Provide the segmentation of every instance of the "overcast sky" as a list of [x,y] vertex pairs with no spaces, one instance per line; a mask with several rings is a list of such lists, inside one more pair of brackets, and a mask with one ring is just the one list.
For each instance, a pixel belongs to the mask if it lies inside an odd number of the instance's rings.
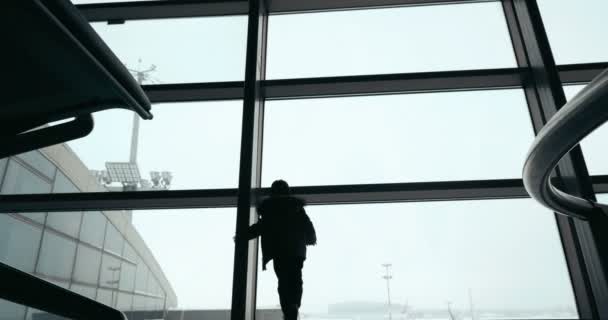
[[[309,212],[319,234],[319,246],[311,248],[304,270],[304,312],[324,311],[328,304],[347,301],[386,301],[381,263],[393,263],[392,299],[396,303],[408,302],[414,307],[444,307],[447,300],[465,308],[470,288],[477,308],[524,308],[575,307],[553,215],[530,200],[480,201],[309,207]],[[263,185],[282,177],[293,185],[342,184],[520,178],[524,157],[533,135],[522,90],[505,90],[277,101],[266,102]],[[282,78],[515,67],[515,60],[499,2],[274,16],[269,21],[268,78]],[[143,175],[152,170],[173,172],[173,189],[233,188],[237,185],[242,101],[166,104],[153,106],[154,120],[142,122],[138,162]],[[159,83],[243,80],[246,31],[246,17],[129,21],[123,25],[93,25],[127,67],[143,69],[156,64],[153,81]],[[141,211],[135,214],[134,223],[158,259],[178,295],[180,308],[230,308],[235,209],[191,210]],[[599,40],[608,3],[602,0],[540,0],[543,13],[558,63],[608,61],[608,49]],[[103,169],[105,161],[128,161],[132,115],[128,111],[109,111],[96,114],[96,130],[88,137],[70,144],[91,169]],[[591,173],[608,173],[600,131],[586,142]],[[259,274],[258,306],[277,306],[275,274],[269,271]]]

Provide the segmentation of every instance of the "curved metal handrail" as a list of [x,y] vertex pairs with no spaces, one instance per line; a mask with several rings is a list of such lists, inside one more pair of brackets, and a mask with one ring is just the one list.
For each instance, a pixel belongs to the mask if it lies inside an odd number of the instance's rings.
[[554,186],[551,182],[551,175],[560,160],[585,137],[594,130],[608,120],[608,69],[599,75],[554,115],[537,135],[528,153],[523,170],[523,177],[525,188],[533,198],[554,211],[567,215],[583,219],[588,219],[599,211],[608,213],[608,206],[568,194]]

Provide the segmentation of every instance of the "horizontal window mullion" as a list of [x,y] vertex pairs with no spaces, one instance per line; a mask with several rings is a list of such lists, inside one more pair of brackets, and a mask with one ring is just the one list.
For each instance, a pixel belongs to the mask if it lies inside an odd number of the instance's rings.
[[523,85],[524,77],[519,69],[515,68],[500,69],[414,73],[336,77],[299,79],[279,80],[268,80],[264,82],[265,92],[265,97],[269,99],[278,98],[291,98],[380,94],[395,93],[451,91],[458,90],[487,89],[520,87]]
[[[96,193],[52,194],[22,195],[8,195],[0,197],[0,212],[26,212],[49,211],[88,210],[168,209],[175,208],[199,208],[236,207],[237,189],[216,189],[214,190],[183,190],[156,192],[118,192]],[[364,185],[313,186],[297,187],[292,188],[294,195],[301,197],[311,204],[365,203],[376,202],[423,201],[472,199],[507,198],[527,197],[522,182],[518,179],[500,180],[459,181],[453,182],[370,184]],[[267,193],[268,189],[261,189],[258,193],[262,196]]]
[[557,66],[559,73],[561,82],[565,84],[587,83],[594,79],[598,75],[603,71],[608,68],[608,62],[603,62],[599,63],[575,64],[565,65],[561,65]]
[[[497,69],[483,70],[396,74],[314,78],[279,80],[267,80],[262,83],[266,99],[277,99],[311,97],[385,94],[390,93],[427,92],[521,87],[524,80],[521,71],[515,68],[508,69]],[[178,84],[143,85],[144,90],[153,103],[193,101],[231,100],[243,98],[243,82],[221,82]]]
[[[364,95],[393,93],[426,92],[483,89],[510,88],[522,86],[525,80],[525,76],[521,70],[515,68],[481,70],[396,74],[314,78],[279,80],[267,80],[263,83],[266,99],[276,99],[331,96]],[[178,84],[144,85],[143,88],[153,103],[196,101],[234,100],[243,98],[243,82],[239,81],[219,82]],[[567,83],[589,82],[602,71],[608,67],[608,63],[595,63],[597,64],[563,65],[558,67],[562,82]]]
[[231,100],[242,99],[244,82],[239,81],[233,82],[218,82],[208,83],[178,84],[144,85],[143,88],[152,103],[178,102],[201,101]]
[[[125,20],[198,17],[233,15],[247,15],[248,8],[247,1],[239,0],[202,0],[198,1],[180,0],[173,0],[168,2],[144,1],[135,1],[77,5],[77,7],[89,21],[104,21],[121,22]],[[269,1],[269,10],[271,14],[295,13],[300,12],[344,10],[384,7],[455,4],[478,2],[491,2],[497,0],[336,0],[332,1],[322,0],[307,1],[291,0]]]

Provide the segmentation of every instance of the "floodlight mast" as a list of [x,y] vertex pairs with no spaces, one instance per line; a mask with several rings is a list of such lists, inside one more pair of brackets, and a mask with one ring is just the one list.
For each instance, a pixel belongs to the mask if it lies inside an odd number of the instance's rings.
[[[91,170],[98,183],[110,191],[127,191],[150,190],[168,190],[171,186],[173,175],[168,171],[159,172],[155,171],[150,172],[150,180],[142,179],[139,172],[138,161],[138,149],[140,125],[140,117],[135,113],[133,113],[133,126],[132,126],[129,162],[106,162],[106,170]],[[159,83],[158,79],[154,79],[151,75],[156,69],[156,65],[152,65],[147,69],[140,68],[136,69],[127,68],[140,85],[146,82]],[[123,175],[111,170],[116,170],[120,171],[123,166],[127,171],[127,175]],[[112,186],[111,183],[121,183],[121,187]],[[141,58],[138,63],[141,65]]]
[[392,265],[393,264],[387,263],[381,265],[385,268],[385,274],[382,278],[386,280],[387,292],[387,298],[388,312],[389,320],[392,320],[392,310],[390,288],[390,280],[392,279],[392,275],[390,273],[390,269]]
[[[132,163],[137,163],[137,158],[138,146],[139,136],[140,118],[137,113],[133,113],[133,122],[129,161]],[[147,69],[143,70],[137,69],[128,69],[135,77],[137,81],[140,86],[147,80],[151,78],[150,74],[156,70],[156,65],[152,65]],[[141,59],[139,59],[139,63],[141,64]]]

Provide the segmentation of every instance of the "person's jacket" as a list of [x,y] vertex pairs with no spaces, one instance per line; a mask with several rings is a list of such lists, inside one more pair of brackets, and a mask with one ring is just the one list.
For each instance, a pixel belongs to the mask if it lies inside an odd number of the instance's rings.
[[309,218],[304,209],[304,202],[297,198],[289,196],[274,196],[264,200],[257,208],[260,221],[249,227],[247,236],[249,240],[261,235],[262,256],[263,262],[263,270],[266,270],[266,264],[271,260],[275,258],[294,257],[306,258],[306,245],[316,245],[316,233],[312,223]]

